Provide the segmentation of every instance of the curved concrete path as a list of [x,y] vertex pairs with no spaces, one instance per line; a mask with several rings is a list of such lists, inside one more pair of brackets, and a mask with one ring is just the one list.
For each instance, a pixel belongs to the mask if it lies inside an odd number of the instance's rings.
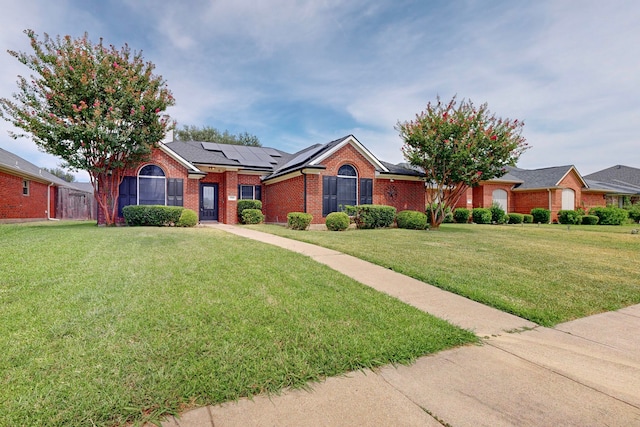
[[302,253],[356,280],[452,323],[471,330],[484,339],[482,346],[466,346],[423,357],[411,366],[387,366],[375,371],[359,371],[310,385],[311,390],[288,390],[277,396],[264,396],[195,409],[163,423],[164,427],[229,426],[455,426],[640,426],[640,305],[573,321],[550,328],[539,327],[530,322],[436,288],[392,271],[335,251],[241,227],[217,224],[214,228]]

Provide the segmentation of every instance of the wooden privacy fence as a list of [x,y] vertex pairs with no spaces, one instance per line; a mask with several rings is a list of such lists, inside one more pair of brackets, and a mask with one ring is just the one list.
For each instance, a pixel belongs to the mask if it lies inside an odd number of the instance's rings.
[[56,213],[56,217],[60,219],[93,220],[97,218],[96,211],[97,208],[93,193],[85,192],[76,189],[65,187],[59,187],[57,192]]

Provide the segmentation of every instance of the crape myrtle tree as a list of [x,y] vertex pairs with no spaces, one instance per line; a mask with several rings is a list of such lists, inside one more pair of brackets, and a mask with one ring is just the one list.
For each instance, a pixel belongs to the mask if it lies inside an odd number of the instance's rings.
[[13,94],[13,99],[0,98],[0,115],[25,133],[11,133],[12,138],[31,136],[40,149],[61,158],[71,170],[87,170],[94,189],[94,194],[108,226],[115,223],[119,190],[125,171],[150,158],[151,152],[173,124],[163,113],[167,107],[174,104],[174,100],[162,77],[154,74],[154,64],[144,61],[140,52],[132,52],[127,44],[119,49],[111,45],[105,46],[102,41],[93,45],[86,33],[80,39],[68,36],[52,38],[45,34],[43,41],[31,30],[26,30],[33,53],[9,51],[11,55],[27,66],[33,74],[28,78],[18,76],[18,92]]
[[529,147],[521,133],[523,122],[516,120],[498,118],[489,111],[486,103],[476,108],[470,100],[457,103],[455,96],[447,103],[443,103],[438,96],[436,104],[429,103],[424,111],[417,114],[414,120],[398,122],[396,129],[403,141],[403,154],[408,163],[422,170],[425,174],[427,211],[432,228],[438,228],[444,219],[446,210],[454,207],[460,198],[470,187],[477,186],[478,182],[504,176],[507,164],[514,167],[521,154]]

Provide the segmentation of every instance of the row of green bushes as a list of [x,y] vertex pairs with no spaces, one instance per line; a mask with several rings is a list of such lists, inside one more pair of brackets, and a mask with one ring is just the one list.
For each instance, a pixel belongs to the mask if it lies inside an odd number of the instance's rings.
[[[361,229],[368,229],[391,227],[396,219],[396,208],[389,206],[364,204],[366,205],[350,206],[344,207],[344,212],[334,212],[327,215],[325,222],[328,229],[334,231],[346,230],[350,225],[352,218],[357,227]],[[310,225],[313,218],[311,214],[299,212],[292,212],[287,215],[287,227],[296,230],[306,230]],[[426,217],[423,213],[417,212],[421,214]]]
[[[544,221],[545,213],[536,211],[531,214],[506,213],[498,205],[494,204],[491,208],[475,208],[471,210],[464,208],[458,208],[453,211],[453,219],[455,223],[467,223],[471,221],[478,224],[503,224],[507,223],[511,224],[532,223],[537,219],[541,222]],[[548,215],[546,221],[548,223]]]
[[[458,208],[453,211],[453,220],[457,223],[467,223],[471,219],[474,223],[483,224],[500,224],[507,223],[511,224],[530,223],[540,223],[545,224],[550,222],[551,216],[550,210],[542,208],[536,208],[532,209],[530,214],[505,213],[498,205],[494,204],[491,208],[475,208],[471,210],[463,208]],[[562,224],[579,224],[592,225],[596,224],[607,225],[619,225],[625,223],[629,217],[634,221],[640,221],[640,206],[636,211],[613,207],[594,207],[589,210],[589,214],[585,215],[583,210],[560,210],[558,213],[558,222]]]
[[122,208],[123,216],[127,225],[132,226],[167,226],[190,227],[197,225],[198,221],[198,217],[195,211],[176,206],[150,205],[129,205]]
[[589,214],[585,216],[583,210],[562,210],[558,212],[558,222],[561,224],[565,224],[570,225],[575,224],[596,225],[594,224],[609,225],[620,225],[625,223],[630,218],[634,220],[631,216],[629,211],[625,209],[610,206],[608,207],[594,207],[589,210]]
[[[428,228],[428,218],[426,214],[418,211],[406,210],[399,212],[394,207],[381,205],[359,205],[345,207],[344,211],[340,212],[334,212],[327,215],[325,222],[327,229],[331,231],[342,231],[347,229],[351,222],[355,223],[356,227],[360,229],[370,229],[391,227],[395,222],[398,228],[424,230]],[[299,212],[293,212],[288,214],[288,227],[292,229],[301,230],[305,230],[310,226],[313,215]]]

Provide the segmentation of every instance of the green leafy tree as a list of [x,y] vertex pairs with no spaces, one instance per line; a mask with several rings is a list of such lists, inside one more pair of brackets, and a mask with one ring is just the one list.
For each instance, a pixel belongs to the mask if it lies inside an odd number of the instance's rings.
[[58,168],[42,168],[45,170],[55,176],[67,182],[73,182],[75,181],[75,177],[73,173],[65,171],[64,169]]
[[212,142],[224,144],[252,146],[259,147],[261,144],[257,136],[244,132],[235,135],[230,133],[226,130],[222,132],[215,128],[208,126],[200,128],[196,126],[183,126],[183,129],[174,131],[178,140],[185,141],[193,141]]
[[71,170],[86,170],[89,174],[96,198],[107,225],[115,224],[119,187],[126,170],[148,159],[153,149],[172,125],[164,112],[167,107],[174,104],[174,100],[162,77],[154,74],[154,64],[144,61],[140,52],[132,52],[127,44],[120,49],[104,45],[102,39],[96,45],[90,41],[87,34],[75,39],[69,36],[52,38],[45,34],[43,41],[31,30],[25,30],[34,53],[8,52],[32,71],[30,78],[19,76],[17,93],[13,93],[13,99],[0,98],[0,115],[25,133],[11,133],[11,137],[31,136],[37,145],[44,151],[62,158]]
[[528,147],[520,132],[524,124],[517,120],[498,118],[488,110],[487,103],[477,107],[470,101],[463,101],[458,104],[455,96],[445,105],[438,96],[436,104],[429,103],[425,111],[418,113],[413,121],[398,122],[396,129],[404,142],[402,149],[405,158],[412,165],[421,169],[425,175],[427,190],[426,198],[432,228],[437,228],[443,222],[447,210],[452,209],[469,187],[476,186],[481,181],[499,177],[505,174],[507,165],[515,165],[520,156]]

